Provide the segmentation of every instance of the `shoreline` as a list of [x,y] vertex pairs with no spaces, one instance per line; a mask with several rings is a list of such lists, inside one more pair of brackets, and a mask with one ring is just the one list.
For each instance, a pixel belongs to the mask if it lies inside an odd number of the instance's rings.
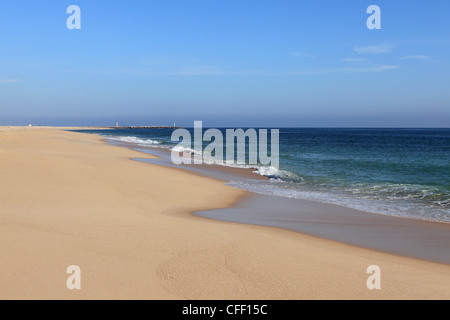
[[[249,225],[271,227],[338,242],[360,248],[374,250],[385,253],[450,265],[450,257],[448,245],[450,241],[450,229],[447,221],[435,221],[373,213],[350,208],[339,205],[304,199],[292,199],[280,196],[261,194],[243,190],[232,186],[238,190],[246,192],[231,206],[227,208],[191,212],[194,216],[216,220]],[[190,172],[227,183],[232,179],[243,179],[264,180],[268,179],[248,169],[213,165],[173,165],[169,159],[170,151],[156,147],[145,147],[127,142],[118,142],[113,139],[104,138],[106,143],[128,148],[158,157],[158,159],[146,160],[133,159],[140,161],[169,167]]]
[[[161,158],[161,154],[165,153],[169,154],[170,150],[157,147],[148,147],[142,146],[128,142],[118,142],[113,140],[109,141],[107,137],[103,140],[109,144],[124,147],[133,150],[156,156],[159,159],[143,162],[154,163],[184,170],[192,171],[204,176],[211,177],[211,172],[216,172],[218,171],[230,174],[234,177],[245,177],[250,178],[253,180],[267,180],[271,179],[267,177],[254,172],[253,169],[247,168],[242,168],[224,165],[208,165],[204,164],[198,165],[174,165],[166,163],[158,163]],[[312,199],[293,198],[272,194],[258,193],[254,191],[250,191],[233,186],[235,188],[250,194],[287,199],[292,199],[310,202],[337,207],[353,211],[358,211],[367,214],[401,219],[405,219],[417,222],[429,223],[446,224],[450,225],[450,221],[436,220],[404,215],[394,215],[385,213],[368,211],[330,202],[322,202],[318,200]],[[226,179],[224,175],[217,175],[212,179],[217,179],[229,183],[230,181]],[[133,160],[141,161],[139,158]]]
[[[378,210],[374,209],[373,204],[371,206],[360,199],[356,202],[342,203],[342,198],[331,192],[328,197],[322,198],[303,196],[290,196],[289,193],[283,195],[278,193],[281,189],[277,189],[276,184],[270,185],[264,184],[265,187],[271,189],[272,193],[266,189],[260,190],[255,190],[250,183],[246,186],[245,182],[241,185],[232,181],[232,183],[227,179],[222,179],[220,176],[220,179],[241,190],[244,190],[256,194],[280,197],[287,199],[297,199],[303,201],[309,201],[345,208],[352,211],[355,210],[376,215],[406,219],[417,221],[429,222],[445,224],[450,224],[450,220],[429,215],[425,216],[417,213],[411,208],[407,209],[410,211],[395,210],[391,212],[383,211],[383,207],[378,207]],[[207,177],[214,171],[225,171],[229,170],[234,172],[233,177],[244,175],[253,180],[257,180],[261,179],[268,180],[271,178],[253,170],[259,167],[252,168],[241,168],[237,166],[224,164],[218,165],[189,165],[175,166],[170,162],[169,166],[176,167],[181,167],[185,169],[192,170],[202,174],[208,171]],[[148,146],[139,142],[123,141],[117,136],[105,136],[101,133],[95,133],[101,136],[114,145],[118,145],[130,147],[134,150],[138,150],[152,154],[157,153],[163,155],[162,158],[169,158],[166,155],[170,154],[170,149],[164,148],[157,145]],[[283,178],[279,182],[287,182]],[[166,165],[169,163],[162,163],[161,164]],[[210,168],[207,170],[202,170],[205,168]],[[344,199],[348,200],[344,194]],[[424,208],[415,208],[421,210]],[[199,170],[194,168],[201,168]]]
[[[92,135],[49,129],[36,130],[0,130],[1,172],[8,183],[1,186],[0,241],[0,265],[1,299],[52,299],[308,299],[450,299],[449,266],[364,249],[280,229],[215,221],[196,217],[188,212],[227,207],[239,199],[243,193],[218,181],[161,166],[128,160],[138,158],[155,158],[138,152],[108,145]],[[78,292],[69,292],[65,286],[67,265],[79,263],[83,271],[83,289]],[[370,292],[366,287],[366,267],[378,263],[383,269],[383,290]]]

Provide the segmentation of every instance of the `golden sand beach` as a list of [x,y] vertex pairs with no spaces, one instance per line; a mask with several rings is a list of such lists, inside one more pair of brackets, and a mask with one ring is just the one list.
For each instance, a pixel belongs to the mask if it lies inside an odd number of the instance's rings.
[[[450,299],[450,266],[382,253],[279,229],[215,221],[194,216],[192,211],[226,207],[231,205],[246,193],[214,180],[185,171],[131,160],[150,156],[129,149],[108,145],[100,137],[52,128],[21,128],[3,127],[0,133],[0,299],[423,299]],[[366,268],[371,265],[380,265],[382,272],[382,290],[368,290]],[[66,287],[67,269],[71,264],[81,267],[81,290],[70,290]]]

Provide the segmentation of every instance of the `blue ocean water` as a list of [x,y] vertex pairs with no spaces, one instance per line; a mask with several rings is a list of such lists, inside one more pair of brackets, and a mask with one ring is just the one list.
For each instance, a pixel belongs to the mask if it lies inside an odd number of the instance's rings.
[[[450,129],[315,129],[281,128],[280,133],[280,167],[278,171],[271,168],[255,167],[255,171],[271,176],[269,181],[253,180],[230,181],[230,185],[246,190],[285,197],[314,200],[362,210],[374,213],[400,216],[437,221],[450,222]],[[118,129],[89,131],[113,139],[137,144],[143,146],[171,149],[178,143],[171,141],[172,129]]]

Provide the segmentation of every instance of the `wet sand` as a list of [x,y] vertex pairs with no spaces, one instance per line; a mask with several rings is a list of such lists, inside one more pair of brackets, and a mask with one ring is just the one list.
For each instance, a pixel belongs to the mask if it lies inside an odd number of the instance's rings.
[[284,198],[273,196],[256,194],[241,200],[237,205],[229,208],[194,213],[199,216],[225,221],[266,226],[277,227],[327,239],[338,241],[352,245],[404,256],[432,261],[450,265],[450,224],[446,223],[430,222],[375,214],[328,204],[305,200]]

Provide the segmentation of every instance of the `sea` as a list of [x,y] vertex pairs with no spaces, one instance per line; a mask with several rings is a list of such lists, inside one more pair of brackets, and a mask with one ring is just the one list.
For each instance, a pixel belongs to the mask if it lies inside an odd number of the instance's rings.
[[[229,165],[251,169],[257,174],[268,176],[268,180],[254,179],[230,179],[228,184],[237,188],[257,193],[289,198],[312,200],[360,210],[372,213],[448,223],[450,219],[450,129],[373,129],[315,128],[279,128],[279,168],[257,164],[249,165],[247,155],[247,164]],[[165,149],[171,151],[180,141],[172,141],[172,134],[175,129],[153,129],[137,128],[131,129],[89,130],[84,132],[100,135],[111,141],[119,141],[133,144],[138,147]],[[194,139],[194,128],[186,128],[191,134]],[[220,129],[225,138],[226,127]],[[187,151],[178,147],[177,151]],[[205,147],[210,142],[204,142]]]

